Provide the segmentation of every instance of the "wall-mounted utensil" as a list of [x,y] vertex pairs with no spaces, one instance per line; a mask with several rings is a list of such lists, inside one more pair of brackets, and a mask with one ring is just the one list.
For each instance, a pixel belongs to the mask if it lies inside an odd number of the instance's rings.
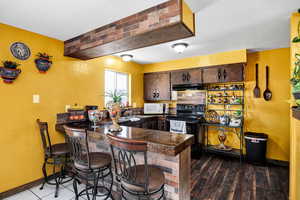
[[259,73],[258,68],[258,64],[256,64],[256,85],[253,92],[254,92],[254,97],[256,98],[260,98],[261,94],[258,81],[259,81],[258,76],[258,71]]
[[263,94],[264,98],[266,101],[270,101],[272,98],[272,93],[269,89],[268,87],[269,83],[269,68],[270,67],[266,66],[266,89]]

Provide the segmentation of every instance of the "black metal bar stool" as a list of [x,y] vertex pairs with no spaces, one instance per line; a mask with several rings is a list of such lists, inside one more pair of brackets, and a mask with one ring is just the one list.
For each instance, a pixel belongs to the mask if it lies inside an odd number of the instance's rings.
[[[110,153],[94,152],[90,152],[89,148],[88,139],[88,134],[87,130],[83,129],[78,129],[64,126],[68,139],[70,145],[71,151],[74,167],[74,172],[75,174],[73,183],[74,191],[76,196],[76,200],[81,196],[85,194],[88,200],[90,200],[90,195],[92,195],[92,200],[96,200],[96,197],[102,197],[103,200],[110,198],[108,197],[114,198],[112,197],[113,175],[111,169],[111,161],[112,159]],[[83,183],[87,186],[83,190],[78,193],[77,187],[77,183]],[[98,183],[101,179],[102,184]],[[109,183],[108,187],[104,184]]]
[[[131,197],[126,197],[126,195],[137,196],[139,200],[142,197],[148,199],[152,198],[159,199],[165,199],[164,185],[165,179],[164,173],[161,169],[156,166],[152,165],[148,165],[147,160],[147,143],[143,141],[137,140],[126,139],[114,136],[115,135],[108,134],[107,136],[110,143],[115,169],[115,171],[117,178],[121,183],[122,194],[121,195],[125,200],[133,198]],[[144,160],[144,164],[137,165],[135,156],[139,153],[143,154]]]
[[[42,170],[44,176],[44,180],[42,186],[40,187],[41,191],[43,189],[45,184],[54,185],[56,186],[55,195],[55,197],[58,197],[59,185],[68,182],[72,180],[72,175],[68,176],[68,167],[67,165],[69,161],[69,157],[70,153],[67,143],[63,143],[53,144],[52,146],[48,129],[48,123],[46,122],[41,122],[40,119],[36,119],[37,123],[39,127],[44,150],[44,161],[43,165]],[[53,167],[52,175],[54,179],[54,183],[53,181],[52,183],[47,173],[46,166],[48,165],[52,165]],[[60,173],[57,173],[56,168],[60,166]]]

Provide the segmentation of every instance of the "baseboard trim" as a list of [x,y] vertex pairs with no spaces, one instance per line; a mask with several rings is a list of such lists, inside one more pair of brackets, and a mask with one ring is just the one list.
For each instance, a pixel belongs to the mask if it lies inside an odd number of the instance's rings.
[[[278,166],[285,167],[289,167],[289,161],[285,161],[272,159],[266,158],[266,164]],[[224,157],[220,154],[216,153],[205,152],[206,154],[215,155],[222,157]],[[246,156],[247,155],[243,154],[243,159],[241,159],[245,162],[248,162],[246,158]],[[238,157],[232,156],[228,156],[228,157],[235,158],[240,158]],[[251,163],[250,161],[249,163]]]
[[[21,192],[25,191],[31,188],[39,185],[43,183],[44,178],[40,178],[40,179],[33,181],[23,185],[17,187],[4,192],[0,193],[0,200],[14,195]],[[50,174],[49,179],[53,179],[53,177],[55,176],[51,175]]]
[[271,159],[267,159],[267,163],[273,165],[284,167],[289,167],[289,162],[288,161],[284,161]]

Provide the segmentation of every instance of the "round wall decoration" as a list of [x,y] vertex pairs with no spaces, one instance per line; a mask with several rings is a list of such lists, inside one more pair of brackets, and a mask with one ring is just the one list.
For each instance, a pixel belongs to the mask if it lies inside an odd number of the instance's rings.
[[11,52],[15,58],[16,57],[17,59],[24,60],[25,60],[29,58],[31,54],[30,50],[27,45],[26,45],[23,43],[20,42],[16,42],[12,44],[10,48]]

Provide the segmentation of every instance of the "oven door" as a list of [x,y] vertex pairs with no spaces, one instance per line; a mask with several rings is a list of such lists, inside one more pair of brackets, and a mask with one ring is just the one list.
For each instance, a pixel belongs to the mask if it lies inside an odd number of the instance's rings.
[[[204,141],[204,129],[201,125],[200,122],[196,123],[197,122],[189,123],[187,120],[186,127],[186,133],[189,134],[194,135],[194,144],[192,144],[191,149],[191,157],[194,159],[200,159],[200,158],[202,154],[202,145]],[[166,130],[170,130],[170,120],[176,120],[180,121],[183,119],[178,118],[177,120],[175,117],[169,118],[167,116],[166,123]]]

